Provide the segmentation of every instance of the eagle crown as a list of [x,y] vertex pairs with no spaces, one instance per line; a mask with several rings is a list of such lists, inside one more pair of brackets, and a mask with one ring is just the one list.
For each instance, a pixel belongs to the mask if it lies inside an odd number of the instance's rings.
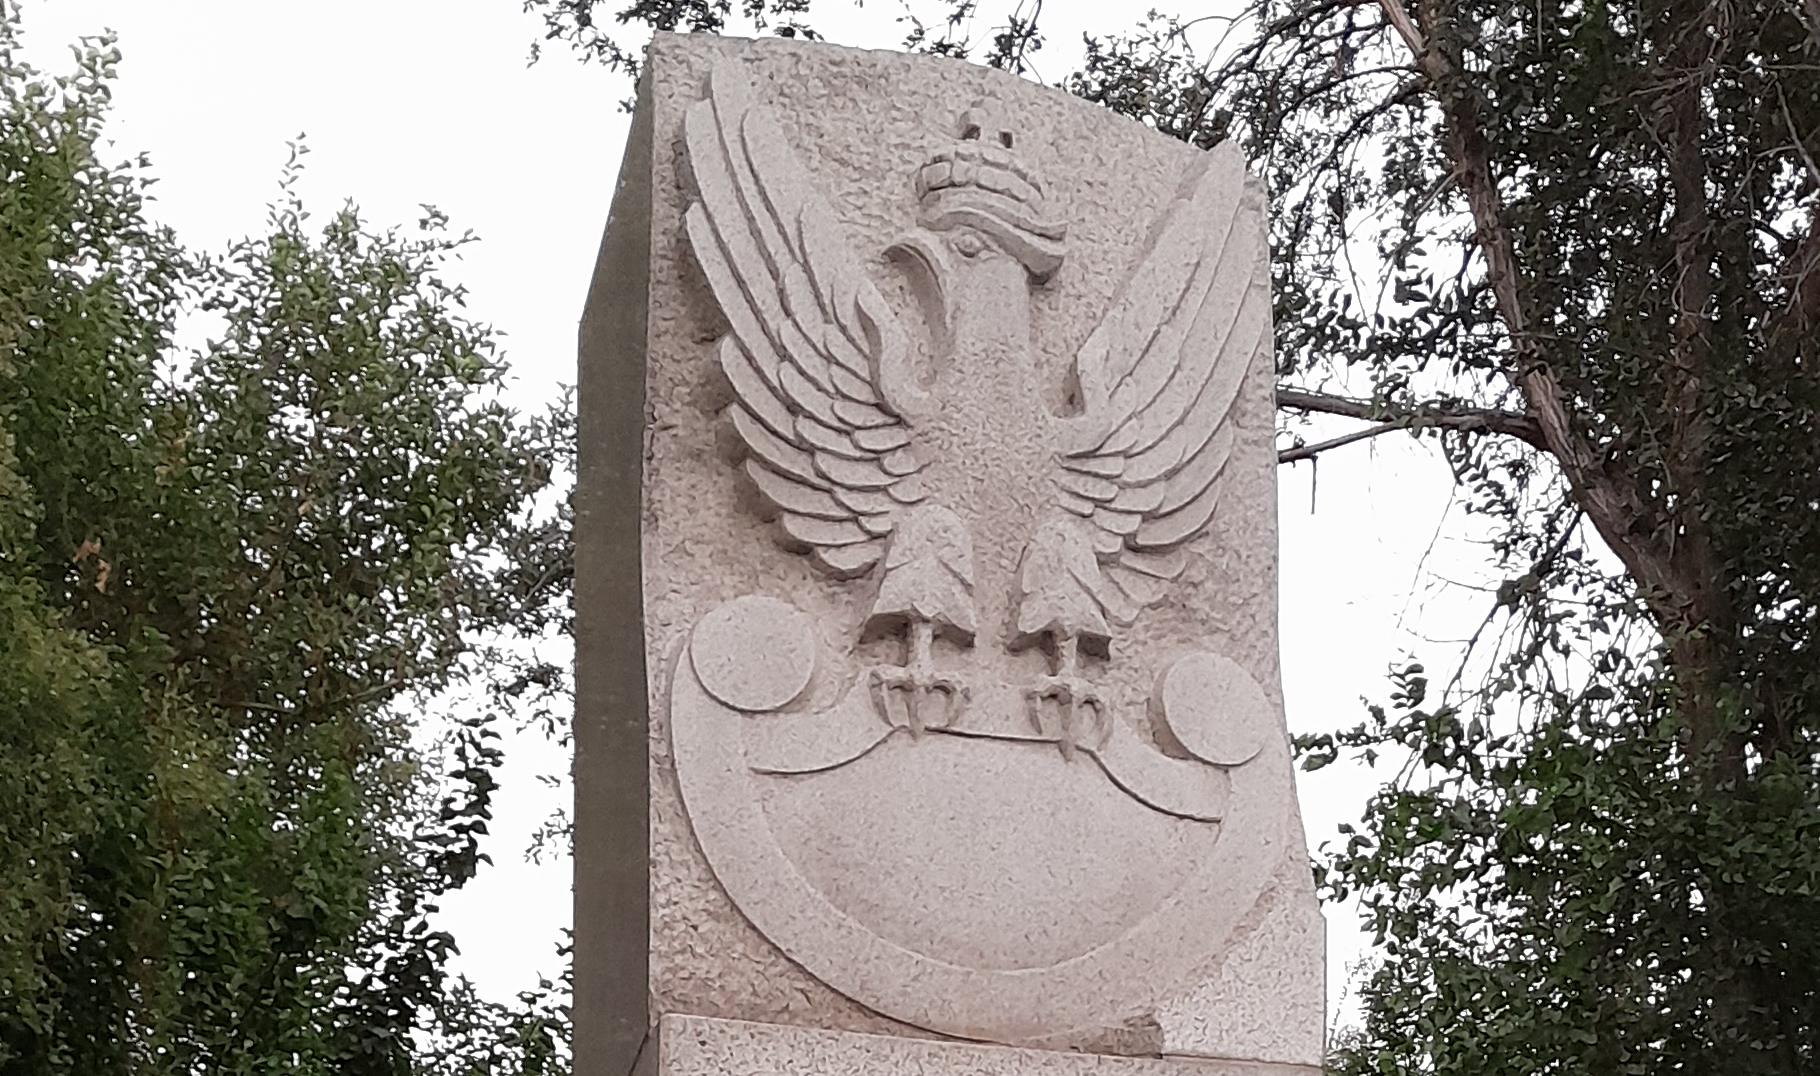
[[950,146],[935,152],[916,174],[916,190],[919,200],[919,222],[932,232],[953,232],[949,245],[966,260],[977,257],[989,243],[1021,264],[1033,283],[1044,283],[1062,266],[1066,224],[1045,214],[1044,185],[1032,168],[1014,151],[1020,140],[1018,133],[989,102],[979,101],[960,115],[958,137]]

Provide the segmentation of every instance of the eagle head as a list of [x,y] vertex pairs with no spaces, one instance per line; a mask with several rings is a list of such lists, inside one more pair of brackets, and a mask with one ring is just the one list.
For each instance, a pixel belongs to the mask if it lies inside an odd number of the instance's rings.
[[965,257],[973,257],[987,241],[1022,264],[1034,282],[1042,283],[1055,273],[1063,261],[1066,223],[1046,216],[1042,182],[1017,153],[1020,135],[989,102],[980,101],[960,115],[958,136],[953,144],[934,153],[916,175],[920,224],[935,232],[956,232],[956,251]]

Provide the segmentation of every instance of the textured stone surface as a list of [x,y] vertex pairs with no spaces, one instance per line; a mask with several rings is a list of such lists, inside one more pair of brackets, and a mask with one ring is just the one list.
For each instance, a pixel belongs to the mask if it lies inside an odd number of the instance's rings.
[[1325,922],[1314,895],[1306,889],[1307,866],[1302,862],[1285,862],[1269,894],[1251,913],[1232,947],[1219,955],[1217,967],[1204,971],[1190,987],[1159,1005],[1156,1018],[1165,1032],[1161,1050],[1168,1054],[1226,1058],[1319,1060],[1324,1037],[1325,999]]
[[691,668],[701,686],[719,703],[742,712],[775,711],[795,701],[809,685],[815,665],[813,630],[806,617],[778,599],[752,595],[727,604],[697,623],[691,653]]
[[922,1076],[1273,1076],[1319,1076],[1319,1067],[1255,1062],[1131,1058],[939,1042],[785,1027],[727,1020],[671,1015],[664,1017],[658,1037],[654,1076],[878,1076],[889,1073],[916,1073]]
[[1224,766],[1241,766],[1257,756],[1272,740],[1280,738],[1273,706],[1253,679],[1231,660],[1209,654],[1191,654],[1173,664],[1160,676],[1150,705],[1160,738],[1168,738],[1184,752],[1202,760]]
[[[661,1014],[688,1014],[914,1038],[939,1033],[1049,1047],[1319,1064],[1321,1052],[1320,940],[1283,733],[1276,647],[1273,409],[1261,251],[1215,237],[1257,225],[1258,202],[1227,155],[1199,153],[1065,95],[958,62],[799,44],[658,35],[636,119],[650,152],[629,152],[583,330],[578,561],[577,1070],[628,1072],[630,1027]],[[645,729],[635,776],[624,767],[633,728]],[[784,369],[799,352],[822,388]],[[1157,339],[1181,353],[1144,365]],[[1145,474],[1198,483],[1164,491]],[[643,655],[627,652],[642,615]]]

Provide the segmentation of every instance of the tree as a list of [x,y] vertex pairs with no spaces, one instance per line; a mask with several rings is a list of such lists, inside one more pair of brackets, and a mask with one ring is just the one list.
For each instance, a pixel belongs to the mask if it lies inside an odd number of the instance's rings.
[[[1257,0],[1242,10],[1146,23],[1091,40],[1071,90],[1201,147],[1238,138],[1270,185],[1282,408],[1367,419],[1371,426],[1318,445],[1288,444],[1289,460],[1397,429],[1437,437],[1468,505],[1490,526],[1504,585],[1461,665],[1437,687],[1419,664],[1398,670],[1390,700],[1356,727],[1302,743],[1309,767],[1347,753],[1402,762],[1346,845],[1320,867],[1331,896],[1358,895],[1382,957],[1362,992],[1365,1024],[1334,1052],[1338,1072],[1808,1072],[1820,1067],[1820,359],[1820,11],[1813,0],[1650,1],[1623,5],[1577,0]],[[594,23],[595,0],[528,0],[560,35],[622,66],[631,57]],[[717,32],[734,16],[730,4],[643,0],[613,13],[620,22]],[[983,58],[1018,71],[1041,41],[1038,3],[995,27]],[[937,6],[927,21],[951,32],[906,44],[963,52],[972,3]],[[741,13],[809,34],[807,3],[751,3]],[[1356,399],[1316,390],[1359,385]]]
[[[437,897],[475,876],[500,754],[493,726],[538,673],[479,660],[492,633],[541,628],[564,614],[562,528],[535,499],[570,451],[567,417],[522,419],[497,399],[505,371],[488,328],[462,315],[463,293],[440,274],[463,241],[431,210],[415,232],[369,230],[351,206],[314,227],[294,192],[295,157],[265,233],[215,259],[192,253],[146,217],[147,162],[107,165],[97,154],[117,54],[107,39],[83,42],[73,75],[46,77],[19,59],[19,10],[0,1],[0,745],[0,1073],[434,1073],[566,1071],[556,993],[532,995],[520,1009],[485,1004],[443,970],[455,941],[430,925]],[[455,732],[428,748],[415,709],[464,684],[487,704],[447,718]],[[197,351],[175,344],[179,320],[201,312],[220,333]]]

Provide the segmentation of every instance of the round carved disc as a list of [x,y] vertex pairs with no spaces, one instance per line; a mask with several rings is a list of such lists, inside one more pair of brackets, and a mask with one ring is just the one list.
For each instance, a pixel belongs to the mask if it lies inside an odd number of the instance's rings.
[[692,665],[702,685],[716,700],[736,710],[756,713],[778,709],[796,700],[808,686],[815,664],[815,637],[807,617],[787,603],[771,597],[749,595],[723,605],[703,617],[693,632],[690,649]]
[[1256,756],[1263,746],[1267,730],[1275,725],[1274,709],[1255,679],[1233,661],[1212,653],[1195,652],[1178,659],[1159,676],[1153,700],[1153,717],[1190,755],[1219,766],[1239,766]]
[[[917,736],[878,713],[865,668],[826,706],[753,719],[764,703],[798,698],[810,677],[808,616],[776,599],[747,596],[718,607],[698,624],[686,657],[696,675],[677,674],[670,689],[670,738],[678,790],[703,855],[734,906],[784,955],[842,994],[901,1022],[962,1038],[1029,1045],[1132,1026],[1230,946],[1286,852],[1291,780],[1286,740],[1264,736],[1245,765],[1213,766],[1166,756],[1128,733],[1070,757],[1029,732],[1025,681],[986,672],[973,677],[963,732],[934,727]],[[1218,792],[1215,819],[1174,814],[1139,797],[1153,782],[1159,790]],[[1182,702],[1170,714],[1201,749],[1231,757],[1187,726]],[[1178,665],[1179,688],[1194,688],[1197,664]]]

